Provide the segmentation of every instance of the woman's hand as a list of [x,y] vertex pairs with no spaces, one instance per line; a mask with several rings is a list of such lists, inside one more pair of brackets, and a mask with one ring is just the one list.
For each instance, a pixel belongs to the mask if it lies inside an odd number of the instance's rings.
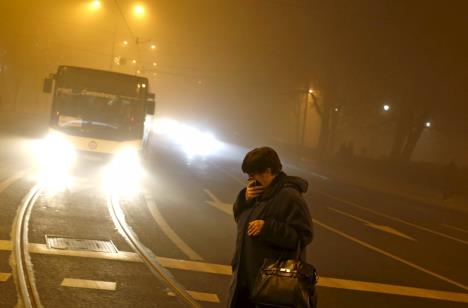
[[246,201],[248,201],[256,197],[261,195],[265,189],[264,186],[259,185],[255,185],[256,182],[254,181],[251,182],[250,181],[246,188],[245,197]]
[[248,236],[255,236],[259,235],[264,225],[265,221],[263,220],[255,220],[250,222],[249,221],[248,230]]

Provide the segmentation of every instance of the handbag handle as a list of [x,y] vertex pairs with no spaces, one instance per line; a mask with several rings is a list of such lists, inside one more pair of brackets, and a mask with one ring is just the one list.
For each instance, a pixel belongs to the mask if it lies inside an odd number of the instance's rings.
[[[295,252],[295,256],[294,259],[297,260],[302,261],[301,258],[301,251],[302,253],[301,246],[301,241],[299,238],[298,241]],[[284,256],[287,251],[286,249],[283,249],[280,254],[279,259],[284,259]]]

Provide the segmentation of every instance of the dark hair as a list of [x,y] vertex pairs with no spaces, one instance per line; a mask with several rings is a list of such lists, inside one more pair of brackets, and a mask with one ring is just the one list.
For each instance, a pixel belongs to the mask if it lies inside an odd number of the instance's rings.
[[280,173],[282,169],[282,165],[278,155],[274,149],[265,146],[263,147],[256,148],[247,153],[243,161],[242,166],[242,172],[249,174],[256,174],[265,172],[269,168],[271,169],[271,173],[275,175]]

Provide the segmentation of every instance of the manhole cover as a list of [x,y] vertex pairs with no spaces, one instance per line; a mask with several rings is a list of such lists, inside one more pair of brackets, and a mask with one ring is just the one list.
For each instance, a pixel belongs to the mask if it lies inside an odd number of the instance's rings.
[[78,239],[66,237],[62,237],[56,236],[46,235],[46,241],[48,248],[58,249],[65,250],[80,250],[101,252],[112,253],[119,253],[112,241],[108,240],[100,240],[82,239]]

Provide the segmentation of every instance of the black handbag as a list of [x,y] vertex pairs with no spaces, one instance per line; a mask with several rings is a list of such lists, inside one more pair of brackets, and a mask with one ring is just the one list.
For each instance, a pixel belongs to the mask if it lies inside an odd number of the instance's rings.
[[265,259],[263,264],[256,278],[251,297],[252,301],[259,305],[263,305],[279,307],[314,308],[317,304],[317,296],[315,286],[318,280],[318,276],[314,266],[304,261],[300,260],[300,245],[299,243],[296,258],[287,260],[280,258],[276,260],[272,259]]

